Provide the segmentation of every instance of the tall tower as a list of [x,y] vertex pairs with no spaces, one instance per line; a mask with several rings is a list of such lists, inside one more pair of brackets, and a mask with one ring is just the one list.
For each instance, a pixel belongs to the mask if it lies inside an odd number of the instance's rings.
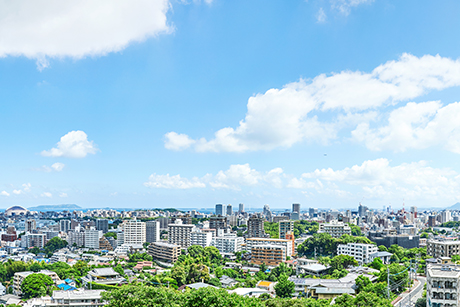
[[244,205],[245,204],[241,203],[239,205],[239,213],[244,213]]
[[300,204],[295,203],[293,204],[292,205],[292,212],[296,212],[300,213]]
[[226,212],[227,216],[231,216],[233,215],[233,211],[232,206],[230,203],[228,206],[227,204]]
[[221,204],[216,204],[215,209],[215,215],[220,216],[218,215],[225,216],[225,205]]

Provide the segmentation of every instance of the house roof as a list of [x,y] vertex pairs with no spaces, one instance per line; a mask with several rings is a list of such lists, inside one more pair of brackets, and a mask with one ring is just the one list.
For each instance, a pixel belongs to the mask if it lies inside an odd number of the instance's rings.
[[194,289],[196,289],[208,287],[216,288],[217,290],[217,287],[211,285],[206,283],[200,282],[196,283],[186,285],[186,287]]
[[267,281],[261,281],[257,284],[258,288],[259,286],[264,287],[270,287],[271,284],[272,286],[273,282]]

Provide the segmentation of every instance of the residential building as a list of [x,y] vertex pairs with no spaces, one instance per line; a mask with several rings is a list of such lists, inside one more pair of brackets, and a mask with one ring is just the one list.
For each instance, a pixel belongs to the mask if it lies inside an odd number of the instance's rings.
[[330,234],[333,238],[339,238],[343,235],[346,234],[351,235],[351,229],[349,225],[342,222],[333,221],[329,223],[320,223],[318,233],[326,233]]
[[97,230],[101,230],[104,234],[108,232],[108,220],[106,219],[97,219],[96,222],[96,228]]
[[248,225],[247,223],[248,228],[247,233],[247,238],[265,238],[266,236],[264,228],[264,217],[259,214],[253,214],[248,220]]
[[281,221],[289,220],[289,217],[283,215],[279,215],[277,216],[273,216],[273,222],[278,223]]
[[212,242],[212,233],[210,232],[203,232],[199,230],[197,230],[192,232],[191,233],[191,245],[198,245],[204,247],[210,246]]
[[346,244],[339,244],[337,247],[337,255],[348,255],[354,257],[359,264],[360,265],[366,264],[371,262],[372,260],[370,255],[378,252],[378,248],[375,244],[352,243]]
[[73,246],[80,247],[85,246],[85,233],[80,231],[69,231],[68,236],[68,244],[71,248]]
[[437,307],[446,306],[453,307],[459,306],[460,292],[459,282],[460,280],[460,270],[453,266],[446,265],[428,264],[426,271],[427,280],[426,285],[426,290],[427,306]]
[[257,264],[259,265],[263,263],[267,265],[271,265],[276,266],[282,262],[286,260],[286,247],[279,245],[258,245],[252,247],[251,252],[251,263]]
[[284,247],[284,249],[285,257],[289,257],[293,256],[293,246],[294,242],[292,240],[286,239],[261,238],[247,238],[246,241],[246,250],[251,252],[252,254],[252,250],[257,246],[262,245],[278,245]]
[[190,224],[182,224],[182,220],[176,220],[176,224],[169,224],[168,227],[168,243],[173,244],[180,245],[182,249],[187,249],[191,244],[191,233],[195,227],[194,225]]
[[88,248],[95,249],[99,249],[99,240],[102,236],[102,231],[96,230],[85,230],[84,235],[85,237],[84,242],[84,246]]
[[67,232],[71,230],[71,221],[69,220],[60,220],[59,225],[60,231],[63,232],[67,233]]
[[449,210],[444,210],[446,211],[441,212],[441,223],[445,223],[450,221],[452,220],[451,213]]
[[102,307],[107,303],[103,300],[100,294],[106,290],[88,290],[81,288],[75,291],[53,291],[50,303],[45,304],[46,307],[85,307],[89,306],[96,307]]
[[283,220],[279,222],[279,237],[280,239],[284,239],[286,238],[286,234],[295,232],[294,231],[294,221],[288,220]]
[[40,248],[44,248],[44,247],[46,243],[46,235],[41,233],[27,233],[21,237],[21,242],[25,242],[21,246],[28,248],[36,247]]
[[87,275],[81,278],[84,284],[93,283],[95,283],[107,285],[117,285],[125,281],[125,280],[118,272],[114,271],[114,269],[110,267],[108,268],[97,268],[90,271],[89,271]]
[[181,246],[179,245],[166,243],[164,242],[155,242],[151,243],[148,249],[148,254],[150,255],[155,259],[172,263],[176,262],[178,258],[181,253]]
[[434,258],[448,257],[452,257],[454,255],[460,255],[460,241],[448,240],[436,240],[432,239],[427,241],[427,255],[428,255]]
[[210,229],[214,229],[217,231],[221,228],[224,232],[227,231],[228,224],[227,221],[227,217],[223,216],[211,216],[209,222],[209,227]]
[[160,241],[160,223],[156,221],[147,221],[146,223],[145,221],[146,229],[146,242],[150,242],[149,243]]
[[26,234],[28,232],[34,232],[32,231],[36,230],[36,220],[34,219],[28,219],[25,223],[25,230]]
[[139,221],[135,219],[131,220],[128,220],[124,221],[123,225],[124,235],[124,243],[122,244],[141,245],[146,242],[146,226],[145,222]]
[[99,240],[99,249],[104,250],[111,251],[115,250],[114,249],[112,245],[106,237],[102,236]]
[[[13,294],[20,296],[22,294],[21,287],[22,283],[26,277],[36,272],[28,271],[24,271],[26,272],[18,272],[14,273],[13,284]],[[47,270],[41,270],[39,273],[47,275],[52,279],[55,285],[62,283],[59,277],[55,272]]]
[[244,239],[243,237],[239,237],[235,234],[225,234],[225,235],[214,238],[212,245],[216,247],[222,255],[223,254],[232,254],[236,252],[242,251],[242,247],[244,243]]

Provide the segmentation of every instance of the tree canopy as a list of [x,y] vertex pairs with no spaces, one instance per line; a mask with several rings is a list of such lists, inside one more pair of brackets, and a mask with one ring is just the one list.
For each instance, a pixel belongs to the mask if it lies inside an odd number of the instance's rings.
[[32,298],[44,296],[52,294],[53,280],[47,275],[40,273],[33,273],[26,277],[21,285],[21,290],[23,294],[23,298],[27,299]]

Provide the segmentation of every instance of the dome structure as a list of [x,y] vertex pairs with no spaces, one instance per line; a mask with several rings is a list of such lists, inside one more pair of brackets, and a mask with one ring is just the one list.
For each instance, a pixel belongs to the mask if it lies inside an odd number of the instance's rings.
[[14,216],[20,215],[24,215],[28,213],[29,211],[25,208],[21,206],[13,206],[5,210],[5,215],[7,216],[11,216],[16,215]]

